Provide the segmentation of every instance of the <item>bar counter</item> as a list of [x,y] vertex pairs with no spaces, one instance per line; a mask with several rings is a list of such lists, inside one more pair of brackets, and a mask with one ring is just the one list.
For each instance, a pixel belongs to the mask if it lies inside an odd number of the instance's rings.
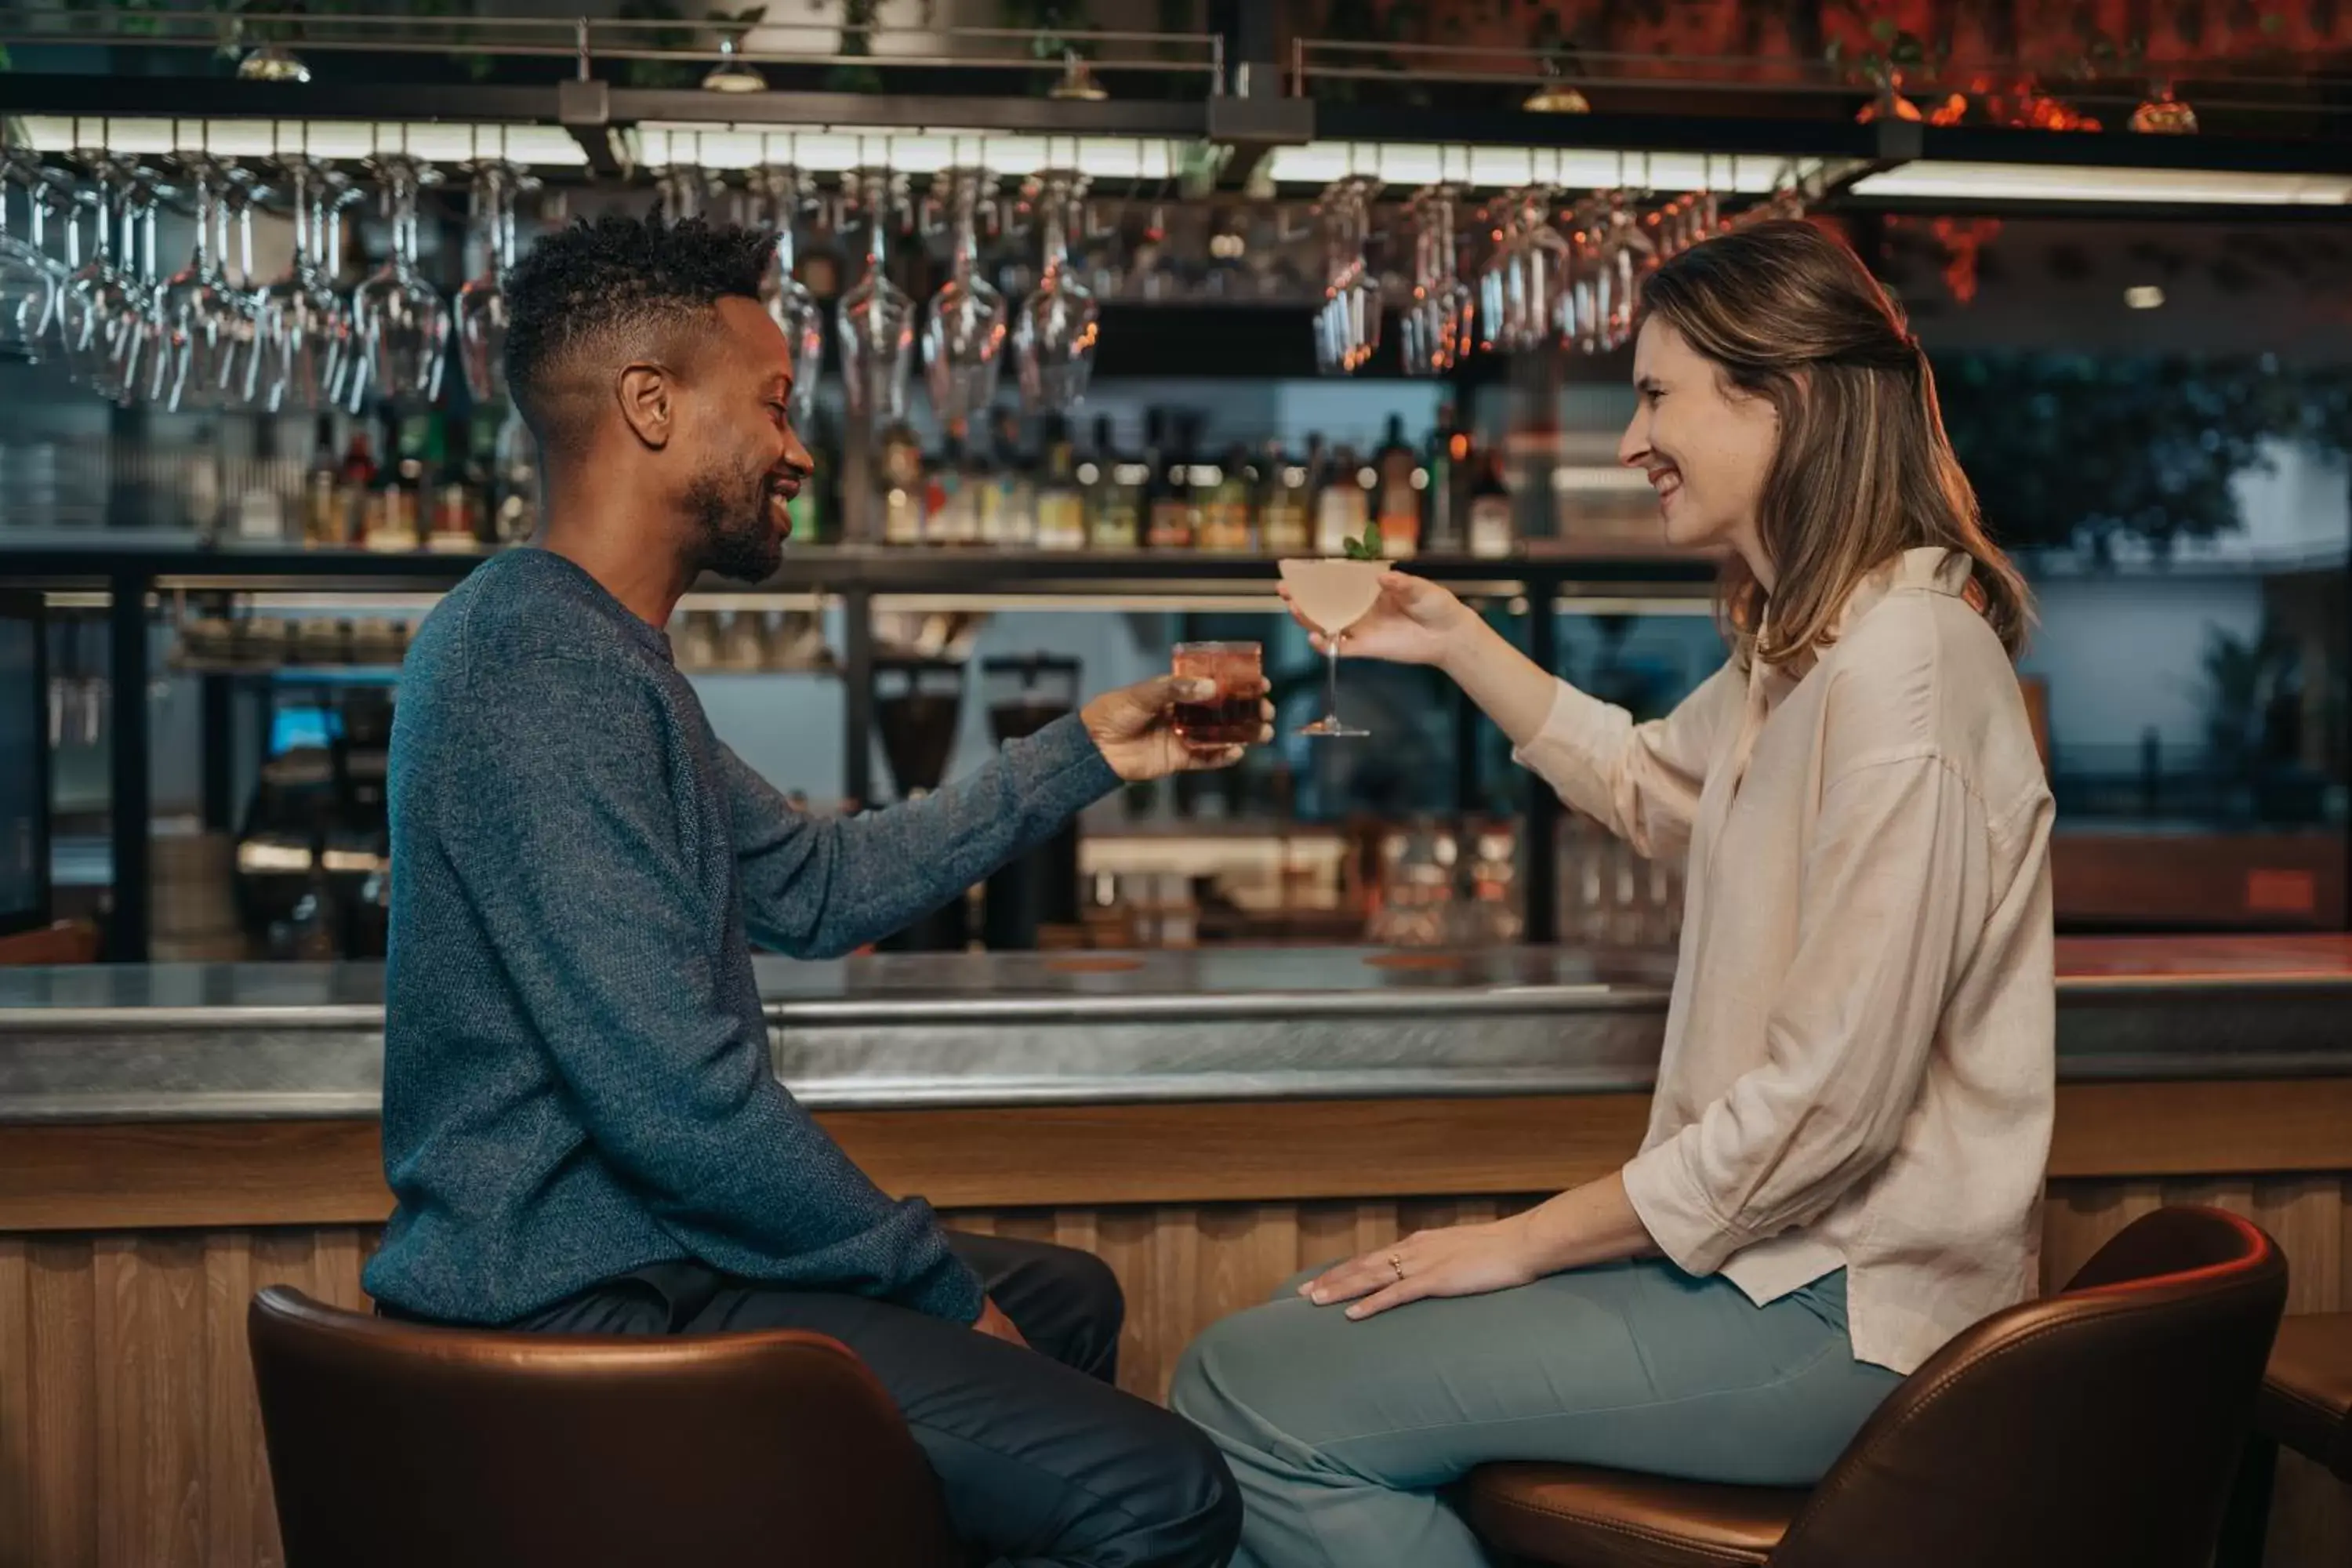
[[[1491,1218],[1614,1168],[1639,1144],[1665,1013],[1671,954],[1549,952],[1207,951],[1185,953],[890,956],[814,964],[764,960],[760,973],[777,1072],[886,1189],[926,1194],[958,1226],[1093,1249],[1114,1266],[1129,1298],[1120,1382],[1157,1397],[1189,1337],[1300,1267],[1385,1244],[1403,1230]],[[390,1203],[380,1169],[381,972],[372,967],[253,965],[0,971],[0,1564],[249,1564],[271,1559],[276,1539],[243,1345],[243,1305],[260,1285],[281,1281],[357,1309],[360,1269]],[[2257,1218],[2290,1254],[2294,1312],[2352,1308],[2352,936],[2068,941],[2060,943],[2059,1106],[2044,1219],[2043,1279],[2053,1285],[2128,1221],[2167,1201],[2218,1202]],[[2352,1562],[2352,1509],[2290,1457],[2282,1468],[2273,1563]]]
[[[1593,1094],[1644,1090],[1652,1084],[1672,976],[1671,953],[1507,949],[1474,952],[1339,949],[1066,954],[886,955],[812,963],[762,957],[758,967],[776,1072],[808,1106],[827,1110]],[[379,1113],[383,1022],[380,965],[251,963],[0,970],[0,1123],[364,1118]],[[2342,1029],[2352,991],[2352,938],[2073,940],[2060,944],[2059,1073],[2063,1081],[2222,1079],[2352,1075],[2352,1044]]]

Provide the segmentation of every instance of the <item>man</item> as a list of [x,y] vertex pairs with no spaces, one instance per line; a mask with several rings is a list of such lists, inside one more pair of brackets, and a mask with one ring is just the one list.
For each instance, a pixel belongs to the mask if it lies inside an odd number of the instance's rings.
[[1059,1248],[945,1235],[925,1203],[887,1199],[774,1079],[746,932],[794,956],[839,954],[897,930],[1037,842],[1118,782],[1232,763],[1240,750],[1192,754],[1168,730],[1169,679],[1103,696],[926,800],[844,821],[802,816],[715,738],[660,629],[703,572],[758,581],[778,566],[790,500],[813,466],[787,418],[793,366],[785,338],[757,300],[771,242],[740,229],[608,218],[544,237],[509,277],[509,384],[541,449],[545,489],[540,541],[478,569],[420,629],[402,678],[390,772],[394,854],[383,1120],[386,1173],[399,1203],[365,1282],[390,1316],[542,1331],[684,1333],[787,1327],[831,1334],[860,1355],[889,1390],[941,1479],[953,1522],[980,1554],[1015,1563],[1222,1564],[1238,1535],[1239,1506],[1221,1458],[1187,1423],[1109,1386],[1121,1312],[1117,1284],[1097,1259]]

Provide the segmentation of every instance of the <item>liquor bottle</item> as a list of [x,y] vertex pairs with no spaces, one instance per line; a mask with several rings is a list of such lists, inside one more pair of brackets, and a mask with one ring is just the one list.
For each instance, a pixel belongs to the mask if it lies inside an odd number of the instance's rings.
[[1226,552],[1244,552],[1256,548],[1252,523],[1252,500],[1257,472],[1244,447],[1237,443],[1230,448],[1215,472],[1218,476],[1202,507],[1202,549]]
[[1512,496],[1505,480],[1502,451],[1497,446],[1485,451],[1477,477],[1471,489],[1468,513],[1468,539],[1470,554],[1486,558],[1497,558],[1511,555],[1515,541]]
[[341,467],[334,449],[332,416],[318,416],[311,464],[305,477],[303,516],[303,542],[311,549],[335,549],[345,543],[344,528],[345,510],[340,494]]
[[1193,505],[1191,490],[1191,452],[1187,421],[1179,418],[1174,436],[1160,445],[1155,456],[1147,517],[1148,542],[1152,549],[1183,550],[1192,548],[1194,541]]
[[1348,541],[1361,538],[1370,517],[1370,493],[1376,476],[1371,468],[1360,464],[1351,447],[1340,446],[1320,474],[1317,498],[1316,552],[1324,556],[1344,555]]
[[1377,474],[1375,514],[1381,528],[1383,555],[1392,558],[1407,558],[1419,553],[1424,493],[1431,478],[1410,446],[1404,440],[1402,416],[1393,414],[1389,416],[1386,437],[1374,463]]
[[787,507],[793,541],[803,545],[831,542],[827,531],[839,515],[833,502],[838,480],[838,448],[830,433],[830,421],[822,408],[814,411],[807,428],[799,432],[812,458],[813,469]]
[[1259,510],[1259,531],[1262,549],[1269,554],[1296,556],[1306,553],[1311,545],[1311,491],[1307,465],[1285,456],[1278,442],[1268,441],[1261,461],[1262,500]]
[[493,476],[493,516],[491,530],[497,543],[506,546],[527,542],[538,527],[539,482],[537,441],[519,415],[509,410],[501,422],[495,436],[491,463]]
[[989,542],[1013,549],[1034,548],[1038,542],[1038,495],[1034,461],[1023,442],[1019,415],[1006,408],[997,414],[994,474],[993,539],[983,533]]
[[1036,491],[1036,543],[1040,549],[1058,551],[1084,550],[1087,541],[1084,498],[1076,483],[1075,455],[1066,417],[1049,415],[1045,422],[1046,458],[1045,476]]
[[943,439],[940,456],[928,464],[924,479],[924,538],[933,544],[952,545],[978,542],[977,497],[964,494],[965,447],[961,432],[951,428]]
[[920,544],[924,539],[923,454],[913,428],[900,418],[884,429],[877,445],[876,486],[883,519],[882,539],[886,544],[906,546]]
[[964,442],[957,494],[961,513],[956,531],[956,542],[967,545],[978,545],[986,542],[983,525],[983,508],[996,491],[995,476],[984,450],[984,437],[977,433]]
[[337,500],[340,521],[338,542],[344,545],[364,544],[377,471],[366,432],[356,421],[338,473]]
[[1467,489],[1473,478],[1469,437],[1456,426],[1454,407],[1449,403],[1441,406],[1423,461],[1429,480],[1423,493],[1423,517],[1421,543],[1425,552],[1457,553],[1464,552]]
[[376,469],[367,499],[363,543],[369,551],[402,553],[420,547],[418,495],[422,488],[422,461],[416,451],[417,443],[408,424],[385,415],[386,446],[392,459]]
[[1139,546],[1141,537],[1140,504],[1147,470],[1116,451],[1113,440],[1113,426],[1109,416],[1097,417],[1095,427],[1094,478],[1089,487],[1090,542],[1097,550],[1131,551]]
[[428,548],[439,553],[471,553],[480,549],[479,529],[475,513],[474,494],[464,471],[464,449],[467,443],[466,426],[457,415],[447,413],[428,436],[426,464],[432,500]]

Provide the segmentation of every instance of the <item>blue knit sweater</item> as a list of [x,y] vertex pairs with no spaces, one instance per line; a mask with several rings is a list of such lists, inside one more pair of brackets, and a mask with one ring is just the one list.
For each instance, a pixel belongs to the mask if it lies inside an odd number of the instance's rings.
[[364,1281],[376,1299],[416,1315],[481,1325],[511,1321],[601,1280],[651,1263],[690,1258],[751,1279],[885,1298],[945,1319],[975,1319],[982,1288],[949,1250],[928,1205],[881,1194],[776,1080],[746,935],[794,956],[836,955],[897,930],[1043,838],[1118,781],[1075,718],[1011,745],[975,775],[919,802],[844,820],[802,815],[715,738],[666,640],[564,558],[526,548],[485,563],[436,608],[418,633],[401,678],[390,763],[393,873],[383,1126],[386,1174],[398,1205]]

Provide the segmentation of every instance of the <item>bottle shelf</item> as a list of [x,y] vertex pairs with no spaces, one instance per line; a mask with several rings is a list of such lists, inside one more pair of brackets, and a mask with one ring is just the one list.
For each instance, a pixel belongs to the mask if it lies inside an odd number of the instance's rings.
[[[1039,551],[939,545],[896,546],[788,545],[781,571],[754,589],[711,583],[703,587],[737,594],[915,593],[946,595],[1004,594],[1179,594],[1208,584],[1259,584],[1271,595],[1276,557],[1264,554],[1188,551]],[[227,542],[207,547],[183,536],[70,534],[17,538],[0,529],[0,574],[19,582],[62,584],[130,578],[158,587],[224,588],[250,585],[414,584],[453,585],[490,556],[484,554],[401,553]],[[1573,542],[1547,540],[1504,558],[1429,553],[1396,563],[1399,567],[1449,584],[1493,584],[1496,592],[1522,592],[1565,583],[1671,584],[1705,583],[1714,573],[1712,558],[1693,552],[1632,550],[1613,540],[1581,548]]]

